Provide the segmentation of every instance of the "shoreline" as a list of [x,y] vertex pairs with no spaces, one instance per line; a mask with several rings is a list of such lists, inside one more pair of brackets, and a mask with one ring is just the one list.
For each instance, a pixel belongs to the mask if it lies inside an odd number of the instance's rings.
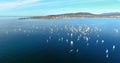
[[62,14],[54,15],[40,16],[33,16],[27,17],[19,18],[19,20],[28,19],[58,19],[71,18],[120,18],[120,14],[112,14],[114,13],[108,14],[99,14],[85,13],[81,12],[79,13],[72,13]]

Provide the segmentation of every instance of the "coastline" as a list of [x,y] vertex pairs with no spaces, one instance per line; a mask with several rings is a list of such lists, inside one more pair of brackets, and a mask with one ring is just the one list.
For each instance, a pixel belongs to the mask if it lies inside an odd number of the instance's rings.
[[29,17],[19,18],[19,20],[28,19],[58,19],[71,18],[120,18],[120,14],[107,14],[109,15],[105,14],[99,14],[85,13],[67,13],[69,14],[64,14],[54,15],[40,16],[33,16]]

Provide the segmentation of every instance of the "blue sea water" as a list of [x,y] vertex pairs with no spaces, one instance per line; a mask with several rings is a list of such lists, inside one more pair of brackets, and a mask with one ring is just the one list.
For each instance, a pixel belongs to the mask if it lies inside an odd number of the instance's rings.
[[0,63],[120,63],[120,19],[118,18],[78,18],[64,19],[44,20],[40,19],[32,20],[17,20],[17,19],[13,17],[14,18],[0,18]]

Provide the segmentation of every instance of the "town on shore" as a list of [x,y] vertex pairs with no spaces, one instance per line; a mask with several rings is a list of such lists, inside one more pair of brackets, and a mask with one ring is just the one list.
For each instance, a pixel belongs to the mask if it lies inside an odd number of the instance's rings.
[[109,13],[98,14],[94,14],[86,12],[81,12],[77,13],[70,13],[62,14],[54,15],[40,16],[33,16],[29,17],[19,18],[20,20],[23,19],[55,19],[68,18],[76,18],[74,17],[81,18],[120,18],[120,13],[119,12]]

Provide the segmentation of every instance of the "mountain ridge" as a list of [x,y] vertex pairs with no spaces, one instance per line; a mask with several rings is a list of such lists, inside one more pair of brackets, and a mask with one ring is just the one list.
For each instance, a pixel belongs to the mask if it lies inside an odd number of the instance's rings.
[[18,18],[21,19],[52,19],[65,18],[72,18],[76,17],[81,18],[120,18],[120,12],[118,13],[119,12],[115,13],[107,13],[99,14],[95,14],[87,12],[79,12],[77,13],[70,13],[62,14],[54,15],[40,16],[34,16],[23,18]]

